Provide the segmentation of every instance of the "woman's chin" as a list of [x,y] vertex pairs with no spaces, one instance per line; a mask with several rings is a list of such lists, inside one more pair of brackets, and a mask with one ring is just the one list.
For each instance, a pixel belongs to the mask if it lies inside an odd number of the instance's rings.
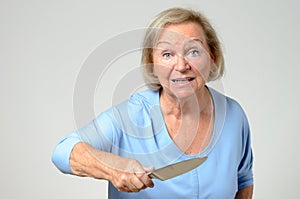
[[190,99],[194,97],[196,99],[197,99],[195,90],[194,90],[190,88],[188,89],[173,90],[174,97],[175,95],[177,99],[180,100]]

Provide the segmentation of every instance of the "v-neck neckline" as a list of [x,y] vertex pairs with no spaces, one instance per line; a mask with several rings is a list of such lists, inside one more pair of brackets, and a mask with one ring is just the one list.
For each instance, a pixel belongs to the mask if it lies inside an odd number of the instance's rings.
[[173,151],[172,153],[184,158],[183,159],[206,156],[208,155],[215,145],[221,133],[222,128],[224,123],[226,104],[225,105],[226,100],[225,96],[220,94],[216,91],[213,89],[209,87],[207,87],[212,99],[213,105],[214,122],[213,127],[213,131],[209,142],[207,146],[197,154],[191,154],[193,155],[186,154],[176,145],[170,136],[165,122],[160,104],[160,93],[158,92],[157,91],[156,102],[159,106],[159,119],[163,121],[162,140],[164,140],[164,143],[168,143],[168,145],[170,145],[165,147],[167,148],[171,147]]

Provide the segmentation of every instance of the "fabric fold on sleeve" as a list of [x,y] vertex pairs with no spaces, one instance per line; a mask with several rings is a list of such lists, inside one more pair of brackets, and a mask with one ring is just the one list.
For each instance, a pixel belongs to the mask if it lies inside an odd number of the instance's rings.
[[77,134],[75,133],[73,133],[66,137],[58,143],[53,153],[52,157],[52,161],[57,168],[62,172],[68,174],[72,174],[71,167],[70,169],[70,164],[69,159],[70,161],[70,155],[75,145],[81,141]]

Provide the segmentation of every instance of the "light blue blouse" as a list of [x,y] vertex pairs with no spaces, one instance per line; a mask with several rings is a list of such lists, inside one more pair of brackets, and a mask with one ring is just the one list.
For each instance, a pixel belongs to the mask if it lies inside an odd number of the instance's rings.
[[65,173],[71,173],[69,162],[70,153],[73,147],[76,143],[84,141],[89,143],[98,149],[116,154],[124,157],[128,157],[136,159],[146,166],[152,166],[159,168],[180,161],[196,157],[208,156],[208,158],[202,165],[191,171],[166,181],[154,180],[155,187],[143,190],[138,193],[130,193],[118,192],[110,182],[109,187],[109,199],[131,199],[135,198],[140,199],[156,198],[167,199],[202,199],[206,198],[213,199],[233,199],[237,190],[253,184],[252,163],[253,162],[248,121],[244,112],[239,104],[231,98],[227,97],[213,89],[209,88],[214,104],[214,110],[215,118],[213,135],[209,144],[204,151],[197,155],[189,156],[182,153],[178,147],[174,144],[167,131],[161,111],[159,103],[159,91],[148,90],[132,95],[130,99],[103,112],[85,127],[67,136],[61,141],[57,145],[53,154],[52,160],[58,169]]

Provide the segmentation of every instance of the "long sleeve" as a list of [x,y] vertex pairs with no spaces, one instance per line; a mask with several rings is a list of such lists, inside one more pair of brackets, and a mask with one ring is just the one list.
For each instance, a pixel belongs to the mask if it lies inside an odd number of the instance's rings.
[[253,185],[253,174],[252,170],[253,160],[253,156],[251,147],[251,143],[250,130],[248,122],[246,118],[245,118],[243,126],[243,149],[241,161],[238,170],[238,188],[241,189],[248,186]]
[[98,150],[109,152],[111,151],[112,141],[111,139],[114,132],[116,131],[112,120],[109,113],[112,111],[108,110],[100,115],[88,124],[82,128],[77,130],[63,138],[61,141],[59,141],[54,150],[52,157],[52,161],[58,169],[64,173],[70,174],[72,173],[69,162],[71,153],[74,146],[79,142],[84,142],[88,143]]
[[52,161],[57,168],[62,172],[65,173],[70,174],[73,172],[71,172],[69,160],[70,160],[70,155],[73,148],[77,143],[81,141],[77,133],[74,132],[63,139],[57,144],[53,153],[52,157]]

